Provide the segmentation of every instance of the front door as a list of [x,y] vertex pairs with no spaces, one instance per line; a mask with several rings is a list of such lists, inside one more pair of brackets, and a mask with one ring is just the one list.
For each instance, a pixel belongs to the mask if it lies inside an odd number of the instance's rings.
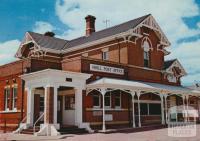
[[64,98],[63,101],[64,101],[63,104],[63,124],[66,125],[75,125],[75,96],[74,94],[72,95],[66,95],[62,97]]

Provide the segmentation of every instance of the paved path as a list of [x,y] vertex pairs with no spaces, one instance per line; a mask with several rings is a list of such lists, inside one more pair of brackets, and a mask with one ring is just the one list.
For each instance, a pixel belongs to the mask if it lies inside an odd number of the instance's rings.
[[30,135],[14,135],[10,133],[6,134],[0,134],[0,141],[3,140],[13,140],[28,141],[33,141],[37,140],[42,141],[55,141],[53,140],[62,141],[200,141],[200,125],[197,125],[197,136],[190,138],[177,138],[169,137],[168,135],[168,131],[165,127],[165,129],[154,130],[150,131],[146,131],[134,133],[115,133],[107,134],[97,133],[93,134],[77,135],[65,135],[54,137],[45,137],[43,136],[37,137]]

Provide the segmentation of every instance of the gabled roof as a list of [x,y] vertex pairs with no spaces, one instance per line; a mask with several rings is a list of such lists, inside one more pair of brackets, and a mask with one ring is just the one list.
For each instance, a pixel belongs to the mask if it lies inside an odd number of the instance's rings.
[[168,60],[164,62],[163,70],[164,68],[164,70],[170,67],[177,59],[171,59],[173,60]]
[[[100,41],[103,41],[109,39],[113,39],[119,36],[121,37],[123,35],[128,34],[132,34],[136,36],[140,36],[140,33],[137,33],[139,27],[145,26],[155,30],[158,36],[161,40],[161,44],[164,43],[165,46],[169,46],[170,44],[164,34],[155,20],[151,14],[147,15],[143,16],[126,22],[121,24],[92,33],[90,36],[84,36],[74,39],[70,40],[58,39],[60,38],[46,36],[42,34],[31,32],[27,32],[27,33],[32,39],[38,45],[41,50],[44,50],[55,53],[65,53],[74,50],[80,49],[92,45],[100,43]],[[150,25],[146,24],[150,22]],[[162,42],[164,39],[166,42]]]
[[132,28],[136,27],[139,24],[151,14],[149,14],[144,16],[143,16],[118,25],[108,28],[104,29],[100,31],[94,32],[89,36],[84,36],[74,39],[70,40],[66,40],[53,37],[45,36],[42,34],[31,32],[30,31],[28,32],[35,42],[41,47],[49,49],[59,50],[59,51],[74,47],[78,46],[79,45],[87,43],[101,39],[107,37],[125,32]]
[[89,36],[83,36],[79,38],[75,39],[74,39],[70,41],[65,45],[63,49],[69,48],[80,45],[85,43],[90,42],[97,40],[114,35],[127,31],[132,28],[136,27],[139,24],[145,19],[149,16],[151,15],[149,14],[144,16],[143,16],[129,21],[112,27],[108,28],[105,29],[100,31],[94,32]]
[[182,76],[187,75],[186,71],[185,70],[181,64],[178,60],[179,59],[171,59],[173,60],[168,60],[164,62],[163,70],[168,73],[173,73],[173,68],[176,67],[180,69],[181,73],[180,75]]
[[47,36],[46,36],[42,34],[31,32],[30,31],[28,32],[35,42],[41,47],[50,49],[61,50],[68,41],[66,40],[61,39],[53,37]]

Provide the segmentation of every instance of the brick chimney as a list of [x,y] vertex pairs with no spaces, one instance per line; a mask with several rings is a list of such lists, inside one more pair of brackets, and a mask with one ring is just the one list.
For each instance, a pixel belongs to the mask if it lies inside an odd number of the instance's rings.
[[86,23],[86,36],[90,36],[94,31],[95,33],[95,22],[96,18],[94,16],[90,15],[89,15],[85,17]]

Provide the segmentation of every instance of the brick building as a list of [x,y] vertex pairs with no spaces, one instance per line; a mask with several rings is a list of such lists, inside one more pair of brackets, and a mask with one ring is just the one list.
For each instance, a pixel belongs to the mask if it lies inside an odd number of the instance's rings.
[[[72,125],[81,128],[85,128],[89,131],[96,129],[104,131],[109,128],[128,127],[137,127],[167,124],[170,119],[167,113],[170,107],[181,105],[185,108],[191,106],[200,111],[199,91],[195,91],[181,86],[180,78],[186,75],[185,70],[177,59],[165,61],[165,56],[171,54],[166,50],[170,45],[170,43],[165,35],[151,14],[99,31],[95,32],[95,17],[90,15],[86,16],[86,35],[72,40],[65,40],[54,37],[54,33],[48,32],[43,35],[31,32],[26,33],[16,54],[18,61],[0,66],[0,126],[3,131],[6,128],[14,129],[18,126],[17,132],[40,125],[35,135],[59,135],[58,131],[67,125]],[[174,120],[187,120],[189,118],[176,116]]]

